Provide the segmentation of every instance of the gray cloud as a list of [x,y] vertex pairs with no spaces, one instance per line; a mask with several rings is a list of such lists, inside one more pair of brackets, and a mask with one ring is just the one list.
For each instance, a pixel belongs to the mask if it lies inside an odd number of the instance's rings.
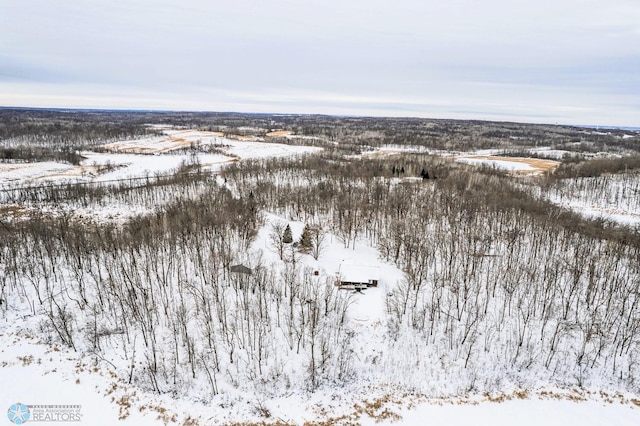
[[293,0],[185,1],[129,1],[29,0],[21,2],[0,1],[0,105],[168,108],[255,111],[414,115],[504,119],[599,124],[640,125],[640,111],[634,98],[640,93],[640,7],[635,0],[540,0],[536,2],[521,0],[452,0],[445,2],[409,0],[314,0],[302,2]]

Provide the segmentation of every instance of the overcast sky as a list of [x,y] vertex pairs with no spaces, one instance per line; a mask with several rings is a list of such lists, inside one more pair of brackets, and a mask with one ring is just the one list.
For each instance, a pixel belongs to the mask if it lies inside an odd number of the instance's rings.
[[640,0],[250,0],[202,1],[125,0],[0,0],[0,105],[15,106],[191,110],[411,116],[601,125],[640,126]]

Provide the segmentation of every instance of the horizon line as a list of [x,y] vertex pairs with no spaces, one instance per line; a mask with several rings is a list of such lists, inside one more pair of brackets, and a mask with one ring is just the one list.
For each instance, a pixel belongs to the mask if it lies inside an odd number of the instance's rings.
[[479,122],[521,124],[543,126],[574,127],[593,129],[604,129],[619,130],[640,131],[640,126],[601,125],[587,124],[576,124],[527,121],[507,120],[494,120],[483,118],[437,118],[425,116],[410,115],[404,116],[378,115],[352,114],[338,114],[293,112],[262,112],[211,110],[181,109],[143,109],[111,107],[112,108],[96,107],[65,107],[0,105],[0,110],[22,110],[84,112],[127,113],[181,113],[204,114],[229,114],[252,115],[281,116],[307,116],[330,117],[359,118],[398,119],[407,119],[440,121]]

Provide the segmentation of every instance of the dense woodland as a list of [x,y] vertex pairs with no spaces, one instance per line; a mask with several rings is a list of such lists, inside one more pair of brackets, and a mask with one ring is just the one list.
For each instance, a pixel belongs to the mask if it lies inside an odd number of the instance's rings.
[[437,150],[454,150],[463,151],[488,148],[512,149],[526,147],[545,146],[582,153],[596,153],[602,151],[624,153],[640,151],[640,137],[637,132],[631,132],[621,129],[597,129],[558,125],[410,118],[354,117],[345,116],[184,112],[104,111],[18,109],[0,108],[0,133],[1,149],[16,146],[82,149],[113,140],[142,137],[158,132],[148,127],[149,123],[189,127],[246,136],[263,136],[271,130],[288,130],[303,137],[299,139],[278,137],[268,138],[272,142],[320,145],[325,148],[342,152],[355,152],[384,145],[415,145]]
[[[0,220],[0,320],[35,319],[38,328],[29,330],[48,343],[63,344],[112,367],[128,381],[158,392],[197,395],[203,400],[239,389],[271,397],[291,392],[371,383],[436,396],[547,386],[640,392],[640,239],[639,230],[597,219],[589,220],[547,201],[544,195],[581,182],[584,191],[595,192],[609,184],[613,172],[637,183],[634,157],[624,157],[623,167],[568,159],[558,174],[522,180],[491,169],[475,168],[425,153],[364,160],[343,155],[362,148],[391,144],[423,145],[433,149],[449,149],[580,144],[627,153],[639,150],[638,137],[620,138],[617,130],[601,135],[570,127],[437,120],[181,113],[76,113],[0,110],[2,147],[41,146],[30,142],[47,139],[46,147],[73,146],[147,134],[143,123],[170,123],[214,129],[291,129],[300,134],[326,137],[326,149],[320,155],[238,162],[226,166],[217,177],[193,165],[172,176],[114,184],[76,185],[6,189],[0,194],[2,204],[30,206],[32,214],[21,220]],[[268,212],[310,225],[317,239],[330,232],[348,248],[365,241],[378,249],[383,260],[397,265],[405,273],[388,294],[386,323],[372,335],[360,336],[350,324],[348,312],[352,294],[335,289],[332,277],[315,275],[300,265],[301,252],[291,244],[279,245],[280,263],[267,262],[248,251]],[[154,213],[136,216],[123,224],[86,222],[70,214],[50,214],[56,206],[101,207],[115,204],[145,206]],[[358,338],[376,339],[378,351],[358,355]],[[240,263],[253,267],[253,275],[230,274],[229,266]],[[590,167],[606,167],[606,173],[584,172]],[[272,232],[275,250],[282,231]]]

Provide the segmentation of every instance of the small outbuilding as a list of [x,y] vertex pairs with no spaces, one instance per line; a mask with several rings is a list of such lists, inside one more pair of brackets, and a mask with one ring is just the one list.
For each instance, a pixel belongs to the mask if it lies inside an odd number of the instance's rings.
[[336,284],[342,288],[358,289],[377,286],[380,278],[380,271],[378,266],[359,265],[347,264],[344,263],[339,266],[338,277]]
[[252,273],[252,269],[246,266],[241,264],[236,264],[238,265],[234,265],[230,266],[230,272],[251,275]]

